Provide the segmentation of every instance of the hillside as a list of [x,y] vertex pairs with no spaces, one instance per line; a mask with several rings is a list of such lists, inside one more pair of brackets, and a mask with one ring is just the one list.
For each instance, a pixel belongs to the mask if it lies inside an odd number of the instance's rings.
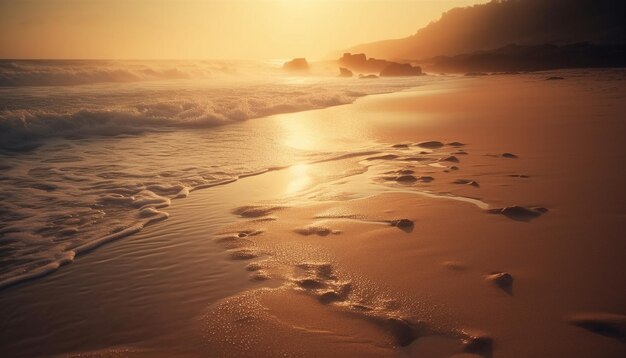
[[444,13],[440,19],[417,31],[414,35],[401,39],[387,40],[359,45],[344,51],[355,53],[365,53],[369,56],[394,60],[405,59],[421,59],[472,53],[500,48],[513,43],[520,46],[553,45],[566,45],[574,43],[587,43],[597,45],[613,45],[626,43],[626,33],[623,19],[626,12],[625,2],[612,0],[495,0],[488,3],[462,8],[456,8]]

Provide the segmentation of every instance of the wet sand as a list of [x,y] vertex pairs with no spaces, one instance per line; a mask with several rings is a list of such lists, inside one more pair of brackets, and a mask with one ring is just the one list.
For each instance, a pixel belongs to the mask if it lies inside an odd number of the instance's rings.
[[[350,107],[354,114],[374,119],[380,142],[390,143],[390,151],[364,159],[384,163],[371,165],[366,176],[389,184],[388,192],[357,199],[296,206],[272,212],[272,220],[233,225],[223,233],[238,237],[241,230],[263,233],[245,238],[244,251],[258,253],[253,262],[251,279],[264,279],[280,287],[253,291],[214,304],[204,319],[208,347],[224,355],[237,354],[253,356],[265,354],[359,356],[448,356],[465,353],[474,356],[526,357],[530,356],[617,357],[625,355],[626,303],[624,245],[626,203],[621,185],[623,179],[624,145],[620,139],[626,127],[622,119],[624,87],[620,82],[614,93],[579,83],[545,83],[526,78],[492,78],[457,83],[456,89],[410,92],[367,98]],[[452,198],[441,198],[445,194],[478,199],[489,208]],[[380,178],[375,173],[381,165],[388,169]],[[410,191],[428,191],[439,196],[426,196]],[[311,172],[329,170],[312,167]]]
[[[67,307],[59,296],[69,289],[91,298],[103,296],[102,285],[88,284],[83,293],[79,284],[101,280],[113,271],[130,282],[110,284],[110,291],[142,282],[142,271],[152,283],[145,294],[120,293],[94,302],[102,313],[83,314],[67,320],[67,332],[81,325],[92,340],[61,343],[63,332],[35,342],[52,347],[48,353],[76,356],[350,356],[491,357],[620,357],[626,355],[626,243],[626,200],[623,189],[625,145],[623,141],[626,86],[620,81],[599,81],[592,76],[547,82],[542,74],[515,76],[492,76],[457,80],[393,94],[366,97],[351,105],[253,120],[248,125],[291,127],[283,140],[298,149],[345,152],[335,160],[306,163],[246,178],[225,186],[199,190],[169,208],[170,218],[126,240],[107,245],[37,284],[12,288],[8,295],[23,296],[44,323],[46,313]],[[128,250],[129,245],[151,245],[154,254],[171,258],[150,257],[145,250]],[[203,266],[202,256],[224,270],[220,275]],[[116,250],[127,253],[127,267],[119,265],[124,256],[110,254]],[[45,294],[56,304],[34,305]],[[164,275],[160,290],[153,289],[160,275]],[[96,317],[111,325],[88,323]],[[186,269],[175,269],[181,260],[187,260]],[[132,308],[119,309],[125,297]],[[152,276],[155,264],[165,268]],[[110,338],[116,329],[120,337]]]

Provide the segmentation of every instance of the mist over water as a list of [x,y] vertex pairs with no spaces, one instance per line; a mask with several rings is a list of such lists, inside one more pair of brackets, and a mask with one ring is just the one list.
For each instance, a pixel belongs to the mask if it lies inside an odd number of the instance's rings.
[[146,225],[167,219],[167,207],[196,189],[231,182],[238,177],[300,162],[328,158],[342,153],[314,153],[291,147],[279,141],[280,130],[261,125],[254,131],[238,123],[248,119],[350,103],[364,95],[397,91],[426,82],[426,78],[382,79],[368,80],[336,78],[335,66],[319,64],[309,77],[285,75],[275,63],[208,61],[191,62],[153,61],[1,61],[0,66],[0,249],[0,289],[22,280],[46,274],[73,260],[76,254],[91,250],[104,243],[136,233]]

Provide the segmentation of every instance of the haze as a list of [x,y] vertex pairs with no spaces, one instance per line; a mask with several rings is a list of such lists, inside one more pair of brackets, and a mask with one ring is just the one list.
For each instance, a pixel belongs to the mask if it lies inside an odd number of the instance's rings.
[[0,58],[123,59],[199,59],[203,58],[254,59],[287,58],[304,56],[315,59],[325,58],[337,51],[363,42],[408,36],[430,22],[438,19],[443,11],[459,6],[465,6],[486,1],[470,0],[409,1],[405,0],[346,0],[342,1],[314,0],[105,0],[0,0]]

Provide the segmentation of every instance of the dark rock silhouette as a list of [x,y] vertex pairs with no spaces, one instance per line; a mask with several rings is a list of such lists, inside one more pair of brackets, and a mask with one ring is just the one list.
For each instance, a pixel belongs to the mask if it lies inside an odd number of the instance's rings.
[[626,66],[626,48],[625,44],[611,45],[595,45],[587,43],[574,43],[560,46],[551,44],[531,45],[524,46],[511,44],[503,47],[470,53],[466,53],[453,56],[442,56],[419,60],[425,67],[432,71],[459,72],[467,72],[465,76],[473,76],[486,75],[485,71],[504,73],[517,73],[517,71],[527,71],[548,70],[564,68],[585,68],[622,67]]
[[388,66],[391,62],[384,60],[377,59],[373,58],[368,59],[366,55],[362,53],[358,54],[344,53],[342,57],[338,61],[340,65],[351,70],[356,71],[367,73],[378,73]]
[[353,77],[353,72],[346,68],[342,67],[340,67],[339,70],[340,72],[339,77]]
[[[534,46],[545,44],[561,45],[580,43],[587,43],[601,46],[622,44],[626,43],[626,24],[623,20],[626,9],[626,2],[611,0],[525,0],[521,1],[492,1],[482,4],[449,10],[440,19],[417,31],[414,35],[399,39],[388,40],[356,46],[350,49],[351,52],[364,52],[376,57],[395,59],[421,59],[468,54],[500,48],[509,44],[517,44],[521,46]],[[482,71],[499,71],[495,69],[476,69],[476,65],[457,72]],[[573,64],[566,67],[588,67]],[[585,60],[585,56],[576,56],[577,59]],[[490,62],[479,61],[486,66]],[[621,59],[622,64],[626,59],[623,55]],[[562,56],[565,61],[568,56]],[[569,53],[574,56],[575,51]],[[567,65],[567,61],[560,64]]]
[[310,70],[309,65],[306,59],[304,58],[295,58],[292,60],[287,62],[283,64],[283,69],[290,72],[296,72],[305,73],[309,71]]
[[409,76],[418,76],[423,74],[421,68],[417,66],[413,66],[409,64],[391,63],[383,69],[380,73],[380,77],[388,77]]
[[369,58],[363,53],[359,54],[344,53],[342,57],[337,62],[346,69],[367,73],[379,73],[380,77],[401,76],[414,76],[423,74],[420,67],[409,65],[411,64],[393,62],[381,59]]

